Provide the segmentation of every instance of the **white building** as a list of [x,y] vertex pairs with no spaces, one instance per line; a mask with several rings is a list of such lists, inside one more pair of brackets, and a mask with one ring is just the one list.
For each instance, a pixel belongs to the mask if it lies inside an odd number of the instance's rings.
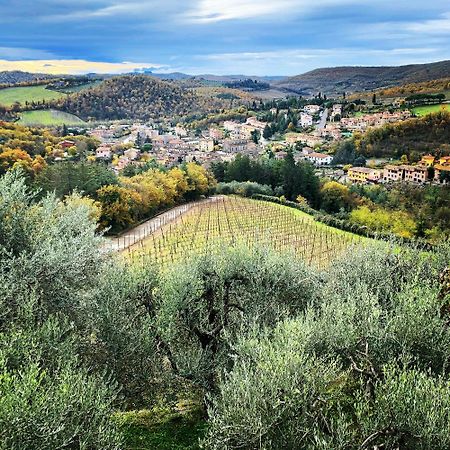
[[313,163],[314,165],[319,166],[328,165],[332,163],[333,157],[322,153],[312,152],[306,156],[306,159]]
[[214,140],[212,139],[201,139],[199,143],[199,150],[203,152],[210,152],[214,150]]
[[305,128],[313,125],[313,117],[310,115],[306,113],[301,113],[300,117],[300,121],[301,127],[303,127]]
[[311,115],[318,114],[320,110],[320,106],[316,105],[307,105],[304,107],[304,111],[309,114]]

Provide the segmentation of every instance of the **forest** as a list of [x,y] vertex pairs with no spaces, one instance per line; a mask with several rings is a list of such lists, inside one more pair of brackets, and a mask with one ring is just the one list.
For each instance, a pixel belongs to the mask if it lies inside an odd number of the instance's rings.
[[[196,436],[189,448],[223,449],[288,448],[351,450],[381,448],[399,448],[437,450],[450,447],[449,317],[450,279],[444,269],[450,258],[448,242],[427,253],[412,246],[375,242],[353,247],[327,268],[318,270],[293,257],[266,249],[262,244],[252,251],[237,246],[204,256],[188,258],[160,272],[152,260],[135,262],[102,252],[103,242],[89,208],[76,193],[60,201],[52,194],[39,199],[27,186],[25,178],[14,170],[0,178],[0,316],[0,441],[2,448],[31,449],[77,448],[86,450],[125,449],[138,439],[129,425],[131,416],[141,417],[140,431],[145,425],[144,418],[165,408],[200,411],[190,429]],[[149,448],[168,448],[155,441],[159,431],[148,427]]]

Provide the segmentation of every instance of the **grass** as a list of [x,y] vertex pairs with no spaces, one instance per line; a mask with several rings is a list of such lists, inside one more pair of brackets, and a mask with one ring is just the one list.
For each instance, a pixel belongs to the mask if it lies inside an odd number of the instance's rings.
[[281,252],[291,252],[316,267],[325,267],[350,246],[362,242],[363,238],[328,226],[318,222],[312,217],[300,211],[281,205],[237,197],[222,197],[213,202],[199,204],[177,218],[160,228],[155,232],[129,249],[132,258],[149,256],[163,265],[183,259],[186,255],[199,254],[214,251],[221,251],[222,247],[242,244],[251,247],[263,243]]
[[35,86],[17,87],[2,89],[0,91],[0,104],[6,106],[10,106],[17,102],[24,104],[28,101],[30,103],[33,101],[38,102],[42,102],[42,100],[48,101],[58,99],[66,96],[66,94],[59,92],[46,89],[44,85]]
[[115,418],[123,434],[125,441],[125,448],[128,450],[195,450],[199,449],[199,439],[204,436],[206,429],[206,421],[202,410],[198,408],[193,408],[181,411],[176,411],[165,408],[155,408],[151,410],[143,410],[117,413]]
[[84,90],[95,87],[102,83],[102,80],[96,80],[91,82],[80,85],[69,87],[61,90],[61,92],[67,93],[68,94],[73,93],[77,93]]
[[430,105],[420,106],[413,108],[412,112],[418,116],[425,116],[425,115],[438,112],[444,109],[450,112],[450,104],[439,104],[435,105]]
[[74,115],[60,111],[51,109],[49,110],[40,110],[26,111],[20,114],[20,119],[18,122],[19,124],[27,126],[50,126],[71,125],[80,125],[86,123],[78,117]]

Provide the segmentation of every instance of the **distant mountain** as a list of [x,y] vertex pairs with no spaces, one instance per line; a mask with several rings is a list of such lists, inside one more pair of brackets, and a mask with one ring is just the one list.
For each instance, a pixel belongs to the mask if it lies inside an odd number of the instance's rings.
[[0,74],[0,85],[4,84],[7,85],[13,85],[23,83],[25,83],[42,80],[58,78],[57,76],[49,75],[50,74],[31,73],[20,71],[2,71]]
[[338,67],[317,69],[298,76],[290,77],[274,83],[276,87],[288,92],[305,95],[315,94],[321,92],[329,95],[367,91],[410,83],[424,82],[450,76],[450,60],[427,64],[420,64],[392,67]]

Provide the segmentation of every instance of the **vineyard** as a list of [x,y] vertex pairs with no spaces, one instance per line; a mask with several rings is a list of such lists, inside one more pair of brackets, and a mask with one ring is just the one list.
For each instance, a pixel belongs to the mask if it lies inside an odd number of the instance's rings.
[[325,267],[335,258],[351,246],[361,242],[363,238],[327,226],[317,222],[310,216],[299,211],[280,205],[249,199],[234,197],[215,197],[206,202],[200,202],[190,209],[181,213],[170,221],[153,230],[147,237],[126,248],[132,258],[150,256],[162,265],[177,261],[188,255],[217,251],[224,247],[240,244],[250,247],[263,244],[267,245],[278,251],[292,252],[305,261],[318,267]]

